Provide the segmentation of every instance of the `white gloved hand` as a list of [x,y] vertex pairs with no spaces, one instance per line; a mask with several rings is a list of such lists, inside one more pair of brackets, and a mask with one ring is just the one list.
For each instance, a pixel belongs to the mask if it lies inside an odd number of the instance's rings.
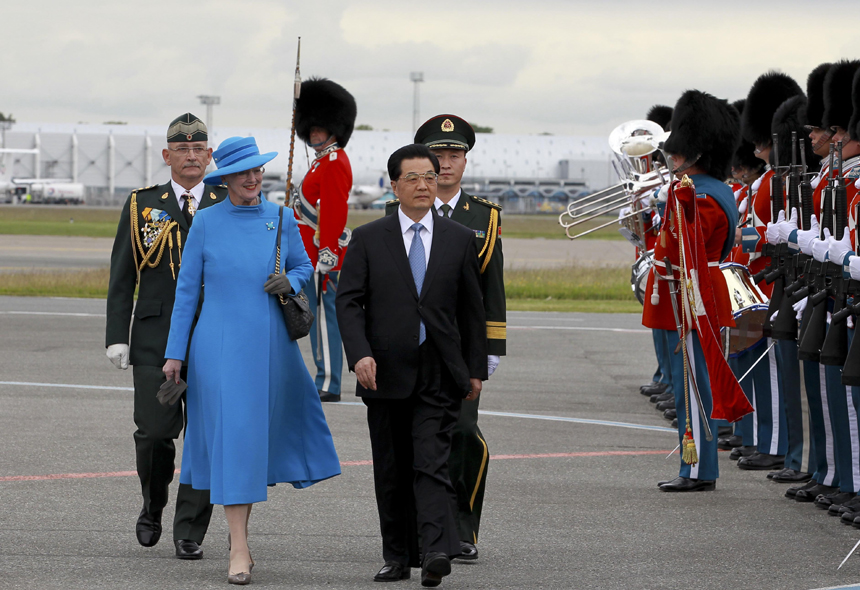
[[748,207],[749,202],[749,198],[745,197],[741,202],[738,207],[739,216],[743,216],[746,212]]
[[488,361],[488,376],[491,376],[495,371],[500,363],[500,357],[496,355],[488,355],[487,359]]
[[851,279],[856,280],[860,280],[860,257],[854,256],[849,259],[849,267]]
[[776,222],[769,222],[767,225],[766,233],[765,235],[767,243],[776,244],[779,236],[779,231],[778,224],[785,222],[785,216],[784,211],[780,211]]
[[806,297],[791,305],[796,313],[796,318],[799,322],[802,318],[803,313],[807,305],[808,297]]
[[812,244],[812,254],[814,259],[819,262],[824,262],[828,259],[829,244],[831,237],[829,230],[826,228],[823,230],[824,240],[815,240]]
[[620,223],[627,215],[629,215],[632,211],[631,207],[623,207],[619,212],[618,217]]
[[846,320],[848,328],[850,329],[854,329],[855,325],[854,324],[854,320],[852,315],[849,315]]
[[828,254],[829,260],[840,265],[844,259],[845,255],[853,251],[851,244],[850,232],[847,226],[845,227],[842,240],[837,240],[834,238],[830,240]]
[[662,185],[657,194],[657,200],[661,202],[666,203],[668,200],[669,187],[669,183],[665,183],[667,184]]
[[323,274],[328,274],[334,267],[334,265],[326,264],[322,262],[318,261],[318,262],[315,268],[315,272]]
[[106,348],[106,355],[116,368],[122,370],[126,370],[129,365],[129,344],[112,344]]
[[787,243],[790,234],[794,231],[798,229],[797,221],[798,217],[797,210],[792,208],[790,219],[778,225],[779,234],[778,239],[778,243]]
[[820,234],[820,227],[817,219],[815,215],[811,216],[810,230],[798,230],[797,235],[798,244],[802,253],[806,254],[808,256],[812,256],[812,242],[818,238]]

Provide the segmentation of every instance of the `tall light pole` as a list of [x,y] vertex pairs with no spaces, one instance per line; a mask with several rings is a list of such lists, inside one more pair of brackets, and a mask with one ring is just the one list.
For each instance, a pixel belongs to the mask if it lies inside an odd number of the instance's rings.
[[196,97],[201,101],[201,104],[206,105],[206,121],[207,131],[211,136],[212,132],[212,119],[213,105],[217,105],[220,104],[220,96],[208,95],[200,95]]
[[1,140],[0,147],[6,148],[6,131],[11,128],[14,123],[14,121],[8,119],[0,120],[0,142]]
[[410,79],[414,84],[413,113],[413,126],[412,133],[415,134],[419,125],[419,83],[424,82],[423,72],[410,72]]

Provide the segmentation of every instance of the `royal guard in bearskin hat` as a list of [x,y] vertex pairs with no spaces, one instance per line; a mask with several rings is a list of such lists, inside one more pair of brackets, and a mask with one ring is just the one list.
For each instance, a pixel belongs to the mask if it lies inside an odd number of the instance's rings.
[[357,112],[355,99],[347,90],[333,81],[323,78],[311,78],[302,83],[300,96],[296,101],[295,124],[297,135],[316,151],[316,155],[307,174],[301,184],[295,204],[295,212],[308,256],[315,267],[315,280],[307,288],[309,297],[317,304],[315,323],[310,333],[317,373],[315,382],[322,401],[340,401],[341,375],[343,359],[342,343],[335,312],[335,298],[339,273],[350,235],[346,227],[348,208],[347,202],[352,184],[352,172],[349,160],[344,150],[352,134]]
[[733,193],[725,183],[740,134],[738,112],[726,102],[700,91],[690,90],[683,94],[674,108],[671,135],[664,144],[664,151],[672,157],[673,172],[683,180],[674,182],[669,192],[666,210],[655,249],[655,266],[649,278],[642,324],[665,332],[671,350],[683,339],[682,354],[672,355],[672,372],[682,453],[679,476],[673,480],[658,483],[660,489],[668,492],[713,491],[718,474],[717,439],[706,440],[706,429],[716,433],[715,419],[738,420],[752,409],[722,355],[720,327],[734,325],[726,284],[718,264],[729,255],[733,245],[738,216]]

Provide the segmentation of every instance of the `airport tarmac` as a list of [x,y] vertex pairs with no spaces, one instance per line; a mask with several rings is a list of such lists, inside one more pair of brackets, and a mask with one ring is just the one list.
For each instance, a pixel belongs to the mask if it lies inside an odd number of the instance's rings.
[[[113,238],[95,238],[52,236],[0,235],[0,273],[33,270],[79,270],[109,266]],[[504,238],[505,268],[550,268],[570,265],[615,266],[629,266],[632,262],[632,247],[626,241],[594,240],[556,240]]]
[[[637,389],[655,369],[650,332],[641,327],[637,314],[577,314],[512,312],[508,314],[508,353],[482,393],[480,424],[490,448],[489,476],[477,563],[456,564],[441,588],[750,589],[809,589],[845,585],[860,581],[860,555],[835,569],[860,537],[860,532],[808,504],[798,504],[783,497],[786,486],[769,482],[764,473],[739,471],[723,453],[716,492],[672,495],[658,491],[656,481],[677,475],[678,455],[666,458],[679,439]],[[134,462],[131,371],[116,371],[104,355],[104,300],[0,297],[0,588],[74,589],[79,588],[226,588],[226,524],[221,510],[216,507],[200,562],[174,559],[170,528],[172,502],[165,512],[166,533],[155,548],[143,548],[135,541],[134,525],[141,503]],[[364,409],[353,397],[354,377],[344,374],[345,402],[324,407],[343,466],[343,475],[301,491],[281,485],[269,490],[269,501],[254,508],[250,540],[255,560],[254,586],[274,588],[377,588],[371,578],[382,564]],[[413,570],[413,579],[396,584],[396,588],[419,588],[419,570]],[[301,343],[307,362],[311,355],[307,341]]]

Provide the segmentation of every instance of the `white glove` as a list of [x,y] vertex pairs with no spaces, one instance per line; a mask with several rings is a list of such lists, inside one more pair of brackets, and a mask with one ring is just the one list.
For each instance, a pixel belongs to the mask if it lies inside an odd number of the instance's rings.
[[746,212],[748,207],[749,202],[749,198],[745,197],[741,202],[738,207],[739,216],[743,216]]
[[807,305],[808,297],[806,297],[791,305],[796,313],[796,318],[799,322],[802,318],[802,315]]
[[785,216],[784,211],[780,211],[776,222],[770,222],[767,224],[766,235],[766,242],[772,244],[776,244],[779,236],[779,228],[777,227],[779,223],[783,223],[785,220]]
[[852,256],[849,260],[849,267],[851,279],[856,280],[860,280],[860,257]]
[[488,355],[487,360],[488,358],[488,376],[491,376],[495,371],[500,363],[500,357],[496,355]]
[[823,230],[824,240],[815,240],[812,244],[812,255],[815,260],[822,263],[826,261],[829,249],[829,242],[831,238],[830,231],[826,228]]
[[797,221],[798,217],[796,208],[792,208],[790,219],[778,225],[779,234],[778,239],[778,243],[787,243],[789,235],[794,231],[798,229]]
[[850,329],[854,329],[855,325],[854,324],[853,316],[849,315],[846,320],[848,328]]
[[820,232],[820,227],[817,219],[815,215],[811,215],[810,231],[798,230],[797,235],[798,244],[801,251],[808,256],[812,256],[812,242],[818,239]]
[[626,216],[630,214],[632,210],[631,207],[623,207],[619,212],[618,216],[619,222],[623,220]]
[[106,355],[116,368],[122,370],[126,370],[129,365],[129,345],[125,344],[114,344],[107,346]]
[[829,260],[840,265],[844,259],[845,255],[853,251],[851,243],[850,233],[848,227],[845,227],[842,240],[837,240],[834,238],[830,240],[828,254]]
[[666,203],[668,200],[669,187],[669,183],[665,183],[667,184],[662,185],[657,194],[657,200],[661,202]]
[[315,272],[323,274],[328,274],[334,267],[334,265],[326,264],[322,262],[318,261],[317,266],[316,264]]

